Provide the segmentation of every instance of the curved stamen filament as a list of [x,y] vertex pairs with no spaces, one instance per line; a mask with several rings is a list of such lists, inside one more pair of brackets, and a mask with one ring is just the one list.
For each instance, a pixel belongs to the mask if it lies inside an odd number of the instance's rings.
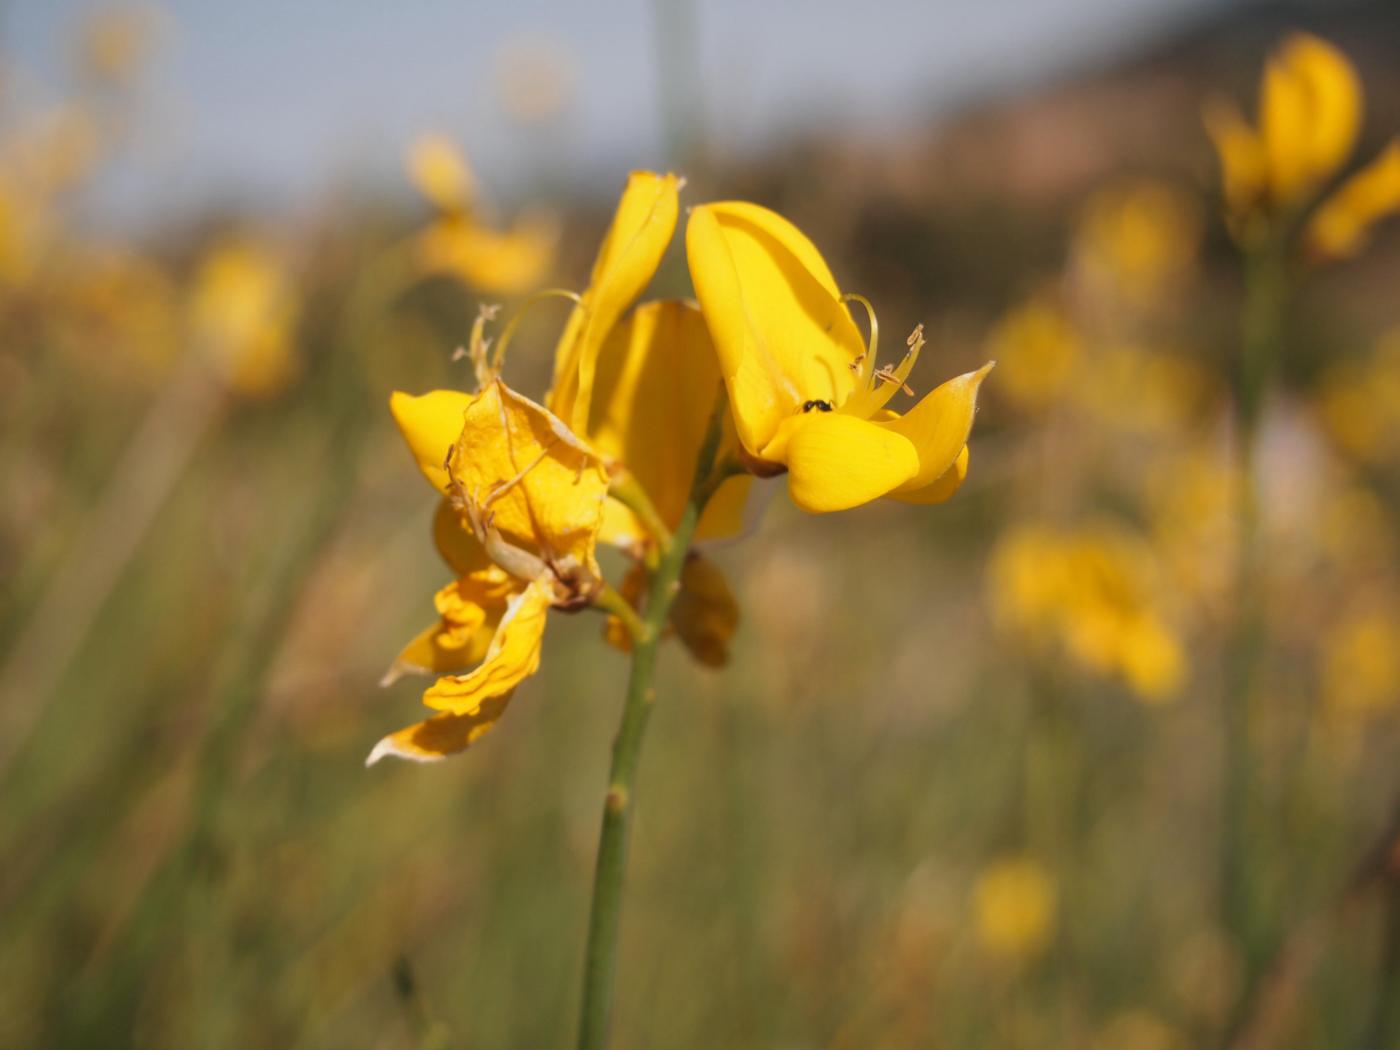
[[858,293],[848,293],[842,296],[841,302],[846,305],[853,301],[863,305],[867,315],[869,328],[869,338],[866,351],[852,362],[851,366],[859,378],[869,382],[873,375],[877,360],[879,328],[877,316],[872,304],[866,297]]
[[491,361],[491,371],[498,375],[503,363],[505,351],[520,322],[531,307],[546,298],[561,298],[568,299],[576,305],[581,305],[582,300],[579,294],[567,289],[552,288],[540,290],[528,297],[507,323],[497,341],[494,354]]

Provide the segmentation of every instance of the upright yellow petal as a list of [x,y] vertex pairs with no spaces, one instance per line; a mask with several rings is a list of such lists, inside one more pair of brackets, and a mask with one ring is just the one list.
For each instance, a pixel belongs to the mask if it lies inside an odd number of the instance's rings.
[[916,476],[920,468],[919,454],[909,439],[878,424],[845,415],[815,411],[807,415],[793,428],[787,444],[790,495],[797,507],[816,513],[849,509],[885,495]]
[[1360,124],[1362,96],[1357,75],[1343,54],[1326,41],[1310,34],[1296,33],[1287,38],[1278,55],[1267,63],[1261,93],[1260,123],[1274,200],[1284,205],[1301,200],[1342,166],[1354,147]]
[[1370,229],[1376,222],[1400,209],[1400,141],[1392,141],[1377,158],[1345,182],[1314,214],[1305,233],[1305,240],[1312,251],[1324,257],[1337,258],[1352,256],[1363,248]]
[[543,634],[553,595],[551,581],[542,579],[533,582],[511,600],[482,663],[468,674],[447,676],[440,679],[424,693],[423,700],[427,706],[458,715],[474,714],[487,700],[507,695],[538,669]]
[[876,425],[905,437],[915,449],[918,457],[918,470],[898,488],[898,492],[911,493],[935,483],[952,467],[966,446],[975,414],[977,394],[982,381],[994,365],[989,363],[980,369],[954,378],[942,384],[920,401],[911,411],[900,417]]
[[475,396],[455,390],[437,390],[417,396],[396,390],[390,397],[391,412],[421,471],[433,486],[446,494],[449,488],[449,479],[445,464],[448,452],[453,448],[462,430],[463,418],[467,408],[475,400]]
[[498,381],[493,382],[467,404],[450,467],[457,497],[476,509],[482,525],[500,534],[509,544],[536,554],[556,570],[583,568],[598,575],[594,552],[608,483],[600,459],[551,413]]
[[673,234],[678,213],[679,180],[674,174],[660,175],[648,172],[634,172],[629,178],[612,223],[596,258],[588,287],[566,325],[556,350],[553,388],[547,400],[550,409],[579,433],[586,433],[597,358],[604,341],[626,308],[638,297],[651,280]]
[[589,443],[605,457],[621,462],[640,484],[668,526],[675,527],[685,507],[697,461],[720,388],[719,366],[702,316],[696,308],[679,301],[661,301],[642,304],[612,333],[599,358]]
[[1204,124],[1220,160],[1222,189],[1228,211],[1237,218],[1246,215],[1264,199],[1268,192],[1268,163],[1262,141],[1232,102],[1217,99],[1207,106],[1204,113]]
[[407,160],[407,169],[410,180],[422,195],[441,211],[465,211],[470,208],[474,197],[476,180],[464,155],[452,140],[441,134],[429,134],[421,137],[411,145]]
[[687,227],[687,249],[692,280],[721,363],[740,440],[752,455],[763,456],[784,423],[811,400],[838,407],[857,385],[851,366],[866,348],[829,270],[816,248],[795,226],[772,211],[744,202],[722,202],[694,208]]

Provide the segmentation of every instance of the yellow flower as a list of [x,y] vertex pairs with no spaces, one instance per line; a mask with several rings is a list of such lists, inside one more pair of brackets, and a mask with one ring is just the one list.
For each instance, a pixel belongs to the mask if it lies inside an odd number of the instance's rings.
[[1400,457],[1400,443],[1396,439],[1400,432],[1400,327],[1382,335],[1374,354],[1365,360],[1343,362],[1330,368],[1323,378],[1318,396],[1320,415],[1332,438],[1349,454],[1367,463],[1384,463]]
[[1095,193],[1086,207],[1075,234],[1077,258],[1091,280],[1134,306],[1155,306],[1188,273],[1196,258],[1201,232],[1200,212],[1191,196],[1166,182],[1143,180],[1113,186]]
[[[1252,236],[1276,217],[1292,213],[1307,205],[1352,156],[1360,129],[1363,98],[1356,72],[1341,51],[1311,34],[1295,33],[1286,38],[1280,50],[1267,62],[1260,89],[1258,126],[1252,128],[1231,103],[1219,100],[1206,108],[1206,126],[1219,154],[1226,205],[1237,235]],[[1304,243],[1319,258],[1346,257],[1359,251],[1372,224],[1400,208],[1400,143],[1393,142],[1377,159],[1352,177],[1314,212],[1304,232]]]
[[867,350],[830,271],[814,245],[791,223],[767,209],[741,201],[695,207],[687,225],[687,250],[693,283],[720,361],[738,437],[756,472],[772,474],[787,470],[790,496],[798,506],[813,513],[847,509],[886,495],[917,503],[940,502],[958,488],[966,468],[966,442],[972,423],[978,388],[990,365],[944,383],[903,416],[886,409],[887,402],[904,386],[923,341],[917,331],[899,368],[876,368],[874,339]]
[[1058,908],[1058,893],[1052,876],[1039,861],[1030,857],[1018,856],[999,859],[980,874],[973,888],[973,915],[978,942],[989,955],[1001,961],[1019,963],[1030,961],[1043,952],[1054,935]]
[[484,225],[478,213],[476,194],[477,182],[466,159],[451,141],[437,134],[420,138],[410,150],[407,165],[410,180],[438,211],[432,223],[418,236],[415,248],[418,263],[426,272],[450,275],[476,291],[504,295],[516,294],[536,286],[553,264],[559,224],[551,214],[527,211],[510,230],[502,232]]
[[273,396],[287,387],[300,369],[293,342],[298,309],[289,278],[274,255],[267,248],[247,238],[230,238],[216,244],[199,264],[187,313],[194,342],[211,358],[230,389],[242,395],[257,398]]
[[495,379],[475,395],[441,390],[419,397],[396,392],[390,407],[425,477],[449,499],[434,520],[438,547],[460,577],[437,595],[440,622],[418,636],[397,659],[389,679],[405,671],[447,672],[482,661],[466,674],[444,674],[424,693],[423,702],[440,713],[380,740],[367,761],[372,764],[387,755],[423,761],[438,760],[469,747],[500,719],[516,686],[535,672],[549,607],[574,607],[588,601],[602,578],[594,555],[608,483],[600,459],[551,413]]
[[1173,696],[1185,675],[1182,647],[1163,611],[1155,556],[1141,539],[1116,526],[1100,522],[1072,532],[1025,524],[1004,534],[993,553],[988,578],[994,615],[1002,628],[1022,636],[1035,647],[1058,649],[1081,667],[1100,676],[1121,678],[1144,702],[1164,702]]
[[1065,391],[1084,352],[1079,334],[1063,309],[1048,296],[1038,295],[1007,313],[987,336],[986,355],[998,362],[998,389],[1023,408],[1033,411],[1043,410],[1058,400]]
[[1229,209],[1240,218],[1259,208],[1286,209],[1303,202],[1339,169],[1353,150],[1360,123],[1362,96],[1356,73],[1342,53],[1324,40],[1303,32],[1287,36],[1280,50],[1268,60],[1261,83],[1257,129],[1249,125],[1234,104],[1220,100],[1207,107],[1206,124],[1220,157],[1225,194]]
[[1329,711],[1337,715],[1366,716],[1393,709],[1400,700],[1400,618],[1393,610],[1382,607],[1359,610],[1348,615],[1330,629],[1322,643],[1322,697]]

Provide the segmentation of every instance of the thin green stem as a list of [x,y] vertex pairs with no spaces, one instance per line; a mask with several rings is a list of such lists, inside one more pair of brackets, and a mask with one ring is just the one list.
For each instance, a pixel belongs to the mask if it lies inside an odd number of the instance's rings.
[[1236,436],[1237,536],[1235,592],[1236,616],[1227,647],[1222,715],[1224,773],[1223,788],[1221,899],[1225,926],[1243,952],[1247,987],[1254,977],[1260,952],[1250,886],[1253,764],[1249,725],[1249,709],[1264,643],[1264,617],[1259,545],[1259,499],[1256,474],[1256,448],[1264,400],[1277,360],[1284,305],[1287,294],[1284,243],[1275,239],[1247,249],[1241,351],[1235,385]]
[[672,537],[670,532],[649,496],[631,473],[624,470],[612,478],[609,487],[609,495],[628,508],[662,549],[670,546]]
[[628,631],[634,644],[646,639],[651,630],[636,610],[615,588],[605,583],[592,599],[592,605],[602,611],[617,617]]
[[702,509],[724,476],[714,468],[719,440],[721,401],[699,457],[689,501],[651,578],[641,636],[634,642],[630,677],[621,722],[614,742],[608,786],[605,796],[590,913],[578,1041],[579,1050],[601,1050],[607,1043],[615,979],[617,944],[630,825],[635,804],[635,780],[644,734],[655,700],[654,675],[660,639],[672,604],[678,591],[680,576]]

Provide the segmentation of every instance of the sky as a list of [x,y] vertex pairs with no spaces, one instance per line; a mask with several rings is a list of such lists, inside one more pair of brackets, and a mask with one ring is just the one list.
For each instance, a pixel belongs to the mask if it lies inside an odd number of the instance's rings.
[[[513,0],[507,4],[438,0],[241,0],[237,3],[172,0],[165,4],[128,158],[109,189],[108,207],[131,214],[250,198],[293,205],[338,182],[396,186],[406,146],[424,130],[447,131],[464,144],[490,192],[520,196],[529,173],[577,184],[614,184],[631,167],[666,163],[662,69],[698,84],[699,109],[709,139],[728,151],[760,149],[810,126],[845,124],[878,134],[955,111],[959,104],[1135,47],[1213,3],[1209,0],[867,0],[856,3],[821,0]],[[35,98],[61,93],[69,71],[74,28],[99,5],[88,0],[13,0],[0,10],[0,48],[25,71],[24,92]],[[524,124],[510,114],[504,84],[509,76],[533,86],[564,85],[562,109],[545,124]],[[666,36],[658,31],[658,12],[678,12],[695,30]]]

